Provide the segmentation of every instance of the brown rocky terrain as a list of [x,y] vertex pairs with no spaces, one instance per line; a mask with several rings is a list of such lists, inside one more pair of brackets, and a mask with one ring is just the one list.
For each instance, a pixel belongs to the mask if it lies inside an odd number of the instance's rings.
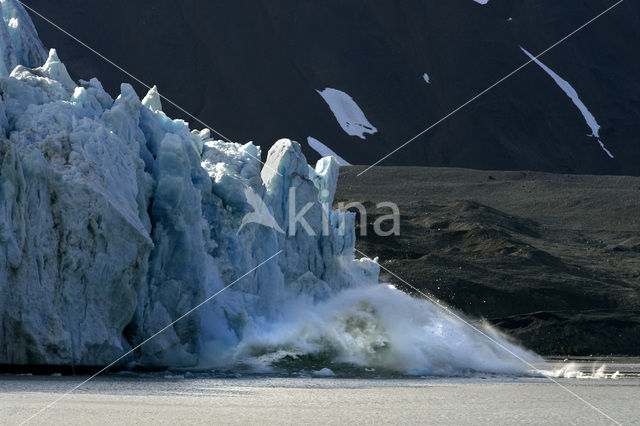
[[[408,167],[376,167],[358,177],[364,166],[341,168],[336,201],[361,201],[367,206],[367,237],[358,236],[358,249],[370,256],[379,256],[381,264],[419,289],[427,292],[473,317],[483,317],[533,350],[546,355],[640,355],[640,177],[550,174],[534,172],[480,171],[465,169]],[[375,209],[375,203],[391,200],[399,205],[401,216],[400,236],[380,237],[373,233],[373,223],[380,214],[389,214],[389,208]],[[408,292],[412,290],[390,275],[385,278]]]

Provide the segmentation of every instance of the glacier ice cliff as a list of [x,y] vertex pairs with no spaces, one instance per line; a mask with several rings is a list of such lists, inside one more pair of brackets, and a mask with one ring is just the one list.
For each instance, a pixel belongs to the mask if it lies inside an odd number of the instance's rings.
[[0,0],[0,77],[7,77],[17,65],[24,65],[30,67],[35,67],[43,64],[48,54],[39,39],[36,30],[27,13],[20,4],[12,0]]
[[[156,87],[141,100],[130,85],[122,84],[120,94],[114,101],[96,78],[74,82],[52,48],[47,56],[26,13],[16,1],[2,0],[0,30],[0,126],[0,365],[106,365],[276,253],[281,253],[198,310],[142,346],[124,362],[145,367],[269,367],[275,361],[313,355],[328,357],[328,361],[409,371],[446,373],[460,370],[521,371],[523,366],[496,346],[432,304],[414,299],[378,281],[379,267],[375,260],[355,259],[354,214],[330,209],[337,181],[338,165],[333,157],[322,158],[314,168],[309,166],[297,143],[282,138],[270,150],[262,168],[258,146],[212,140],[208,131],[191,130],[186,122],[166,117]],[[254,209],[257,202],[277,226],[241,222]],[[512,351],[530,359],[532,355],[487,330]],[[304,222],[291,217],[305,208]]]

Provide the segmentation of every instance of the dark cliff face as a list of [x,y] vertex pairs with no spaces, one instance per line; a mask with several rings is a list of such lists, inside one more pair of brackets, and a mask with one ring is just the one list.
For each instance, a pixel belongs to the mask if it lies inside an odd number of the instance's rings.
[[[520,45],[536,55],[614,3],[610,0],[563,2],[555,0],[508,1],[492,0],[485,6],[470,0],[440,1],[409,0],[343,1],[226,0],[222,1],[114,0],[106,2],[79,0],[30,0],[29,5],[147,83],[159,85],[159,91],[234,141],[253,141],[266,149],[281,136],[300,141],[311,161],[319,157],[306,143],[307,136],[315,137],[353,164],[371,164],[528,60]],[[640,175],[640,3],[626,1],[542,57],[541,61],[572,85],[601,126],[600,137],[616,158],[610,159],[600,147],[576,105],[539,66],[531,64],[382,163],[386,165],[420,165],[584,173]],[[97,76],[111,94],[118,94],[120,81],[133,82],[130,78],[31,13],[44,45],[55,48],[75,79]],[[379,132],[363,139],[344,133],[318,91],[330,87],[349,93]],[[184,116],[165,103],[165,110],[172,116]],[[185,116],[193,127],[204,127]],[[429,74],[431,84],[424,82],[423,73]],[[147,90],[136,84],[141,96]]]

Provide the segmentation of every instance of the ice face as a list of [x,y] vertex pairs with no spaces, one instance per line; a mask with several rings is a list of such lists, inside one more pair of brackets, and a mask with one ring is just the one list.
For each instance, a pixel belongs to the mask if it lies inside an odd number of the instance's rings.
[[154,183],[145,173],[139,154],[144,138],[137,125],[138,114],[132,113],[130,105],[136,101],[123,95],[107,109],[103,109],[99,98],[105,101],[106,93],[89,84],[78,89],[84,99],[73,98],[75,91],[65,89],[60,82],[45,76],[40,69],[18,68],[9,77],[0,80],[0,84],[8,125],[0,141],[2,160],[0,168],[1,194],[0,284],[3,339],[0,357],[4,363],[99,364],[114,358],[123,348],[122,332],[136,309],[136,294],[146,275],[148,255],[154,244],[149,235],[150,223],[145,204]]
[[[354,214],[331,209],[340,167],[334,157],[323,158],[311,169],[298,143],[283,138],[272,147],[261,169],[259,147],[211,140],[208,131],[191,131],[186,122],[165,116],[156,87],[141,100],[129,84],[121,85],[121,94],[113,101],[96,79],[74,83],[53,49],[33,64],[38,52],[34,29],[18,3],[3,0],[3,46],[9,46],[8,29],[16,24],[22,31],[11,36],[12,47],[22,62],[0,79],[0,343],[0,364],[106,365],[183,315],[230,283],[236,283],[199,310],[169,327],[124,361],[148,367],[205,366],[228,367],[240,364],[263,368],[288,356],[330,354],[336,360],[359,365],[428,372],[473,368],[497,371],[513,370],[513,360],[505,360],[499,348],[475,336],[427,302],[420,302],[378,283],[379,266],[375,260],[355,259]],[[246,220],[255,212],[270,220]],[[8,9],[22,26],[6,20]],[[263,263],[246,277],[238,279]]]
[[[284,139],[272,148],[261,178],[258,147],[210,140],[207,132],[191,132],[185,121],[169,119],[161,110],[157,89],[153,88],[142,103],[130,85],[122,84],[120,97],[113,101],[96,80],[74,84],[53,49],[41,67],[16,66],[9,77],[1,79],[3,124],[0,177],[2,183],[0,265],[3,341],[1,363],[104,364],[189,310],[201,300],[283,248],[282,258],[266,266],[200,315],[193,314],[143,347],[136,361],[144,365],[195,365],[202,346],[234,343],[245,327],[275,316],[289,284],[297,293],[301,275],[311,276],[325,288],[344,288],[344,277],[334,274],[338,257],[348,252],[355,236],[321,235],[323,208],[316,185],[328,190],[322,201],[329,204],[335,191],[337,164],[325,165],[311,180],[307,164],[298,144]],[[240,229],[241,219],[252,207],[243,194],[250,189],[284,227],[288,222],[287,198],[297,197],[297,206],[314,202],[305,218],[318,235],[303,233],[285,237],[274,229],[251,223]],[[353,262],[353,270],[367,271],[366,262]],[[281,189],[296,186],[294,194]],[[335,211],[332,216],[350,216]]]
[[44,63],[47,57],[47,53],[42,44],[38,38],[35,28],[24,8],[18,3],[12,0],[1,0],[0,5],[0,37],[0,77],[7,77],[15,67],[20,64],[30,67],[36,67]]

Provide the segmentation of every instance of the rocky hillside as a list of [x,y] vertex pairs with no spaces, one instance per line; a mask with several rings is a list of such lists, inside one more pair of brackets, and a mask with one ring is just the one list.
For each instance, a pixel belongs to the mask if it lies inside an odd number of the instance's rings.
[[[342,168],[336,197],[336,201],[362,201],[369,207],[368,236],[359,238],[358,248],[370,256],[380,256],[381,264],[416,287],[475,317],[484,317],[521,341],[526,346],[546,355],[640,354],[640,189],[640,178],[607,176],[567,175],[530,172],[492,172],[446,168],[411,168],[379,167],[357,177],[361,167]],[[398,237],[376,237],[371,227],[378,214],[390,214],[387,208],[375,210],[375,202],[392,201],[398,203],[401,214],[401,231]],[[390,274],[385,278],[407,291],[413,291]]]

